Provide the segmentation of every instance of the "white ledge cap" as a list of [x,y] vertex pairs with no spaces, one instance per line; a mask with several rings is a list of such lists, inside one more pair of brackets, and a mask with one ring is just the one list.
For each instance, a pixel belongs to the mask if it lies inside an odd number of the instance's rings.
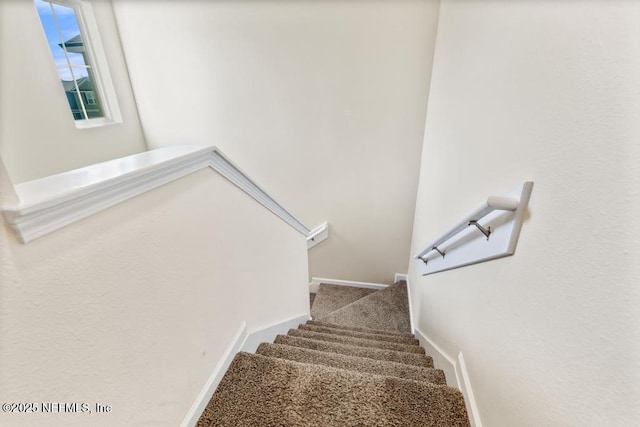
[[210,168],[221,175],[303,235],[308,237],[311,230],[280,204],[214,146],[180,144],[139,153],[16,185],[14,190],[19,200],[7,202],[2,208],[2,213],[20,241],[25,243],[157,187],[204,168]]
[[138,175],[147,173],[168,163],[191,158],[216,150],[215,146],[191,145],[176,145],[144,152],[68,171],[15,185],[15,189],[18,199],[17,204],[2,206],[5,215],[26,214],[36,208],[41,210],[51,204],[58,204],[66,199],[79,197],[85,192],[91,191],[133,178]]

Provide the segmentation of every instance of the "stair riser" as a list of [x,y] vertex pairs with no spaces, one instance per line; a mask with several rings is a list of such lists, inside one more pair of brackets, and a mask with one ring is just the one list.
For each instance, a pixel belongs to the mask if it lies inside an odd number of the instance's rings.
[[278,344],[288,345],[322,351],[331,352],[353,356],[370,358],[380,360],[384,360],[429,368],[433,368],[433,359],[429,356],[395,351],[370,348],[366,348],[341,344],[288,336],[278,335],[274,342]]
[[332,328],[337,329],[375,334],[397,336],[407,337],[411,338],[415,338],[414,334],[393,331],[372,329],[368,328],[352,327],[340,325],[333,324],[316,320],[309,320],[305,324]]
[[279,358],[302,363],[314,364],[360,372],[426,382],[435,384],[446,385],[446,380],[442,370],[429,368],[425,368],[398,363],[344,355],[270,343],[262,343],[255,353],[265,356]]
[[405,352],[409,353],[424,354],[425,352],[422,347],[413,345],[406,345],[358,338],[346,337],[335,335],[295,329],[290,329],[287,335],[324,341],[340,343],[350,345],[375,348]]
[[419,346],[419,340],[413,338],[380,334],[371,334],[360,332],[341,329],[328,327],[314,326],[316,325],[300,324],[297,329],[315,332],[331,334],[350,337],[389,342],[408,345],[414,345]]

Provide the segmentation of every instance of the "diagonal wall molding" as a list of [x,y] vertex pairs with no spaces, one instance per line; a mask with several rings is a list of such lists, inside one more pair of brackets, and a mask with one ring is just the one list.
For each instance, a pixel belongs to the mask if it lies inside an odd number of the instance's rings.
[[213,146],[191,145],[178,145],[156,149],[23,183],[15,186],[18,202],[1,207],[4,217],[21,242],[25,243],[148,191],[202,169],[211,168],[231,182],[307,238],[315,238],[311,230],[280,204],[219,150]]

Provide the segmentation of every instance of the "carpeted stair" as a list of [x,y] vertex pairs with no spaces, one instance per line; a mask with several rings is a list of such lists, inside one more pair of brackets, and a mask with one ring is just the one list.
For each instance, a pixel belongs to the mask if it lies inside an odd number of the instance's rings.
[[[410,332],[410,324],[406,283],[402,281],[383,289],[370,294],[328,314],[313,318],[327,323],[372,329]],[[319,290],[317,298],[321,297]]]
[[363,338],[381,341],[385,341],[406,344],[419,345],[419,341],[416,339],[409,336],[405,336],[363,332],[344,329],[340,329],[332,327],[329,324],[325,326],[317,324],[303,324],[298,327],[299,330],[309,331],[332,334],[341,336],[359,338]]
[[333,312],[372,293],[376,292],[376,289],[362,288],[325,284],[320,284],[310,311],[312,318],[318,318]]
[[[409,330],[406,283],[400,282],[380,291],[331,285],[320,286],[311,310],[314,319],[275,338],[274,343],[261,343],[255,354],[240,352],[235,357],[198,422],[198,427],[226,426],[294,426],[298,427],[365,426],[469,426],[464,400],[459,390],[447,386],[443,371],[433,368],[433,362]],[[317,310],[312,309],[316,304],[320,304]]]

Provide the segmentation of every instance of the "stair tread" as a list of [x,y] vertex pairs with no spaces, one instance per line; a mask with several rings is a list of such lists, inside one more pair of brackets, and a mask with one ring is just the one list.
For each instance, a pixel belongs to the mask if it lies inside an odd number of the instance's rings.
[[359,331],[355,331],[308,324],[300,324],[297,329],[324,333],[345,336],[375,340],[391,342],[414,345],[419,345],[419,341],[415,338],[396,335],[380,334],[367,333]]
[[320,283],[316,295],[313,306],[310,313],[313,318],[321,317],[337,310],[368,295],[377,291],[376,289],[364,288]]
[[324,427],[353,425],[402,426],[469,426],[464,401],[460,392],[450,387],[405,379],[366,374],[329,367],[307,364],[247,353],[238,353],[226,373],[199,421],[198,427],[219,426],[277,426]]
[[278,344],[268,343],[261,343],[256,352],[264,356],[275,357],[304,363],[308,363],[368,373],[422,381],[438,384],[446,384],[444,372],[439,369],[428,368],[394,362],[340,354]]
[[377,329],[409,332],[411,328],[409,316],[406,282],[402,281],[386,288],[370,294],[350,304],[316,319],[324,322],[355,327],[372,327]]
[[387,350],[369,347],[362,347],[339,343],[323,341],[285,335],[278,335],[274,341],[275,343],[293,346],[360,357],[364,357],[381,360],[385,360],[419,366],[433,368],[433,359],[428,355]]
[[318,320],[310,320],[305,323],[309,325],[314,325],[333,328],[337,329],[341,329],[369,333],[386,335],[397,336],[401,336],[414,338],[413,334],[405,332],[385,330],[376,329],[361,327],[357,327],[335,324]]
[[422,347],[410,344],[405,344],[360,338],[330,334],[318,332],[296,329],[290,329],[287,335],[292,336],[324,341],[333,342],[351,345],[365,347],[377,348],[412,353],[423,354],[426,352]]

